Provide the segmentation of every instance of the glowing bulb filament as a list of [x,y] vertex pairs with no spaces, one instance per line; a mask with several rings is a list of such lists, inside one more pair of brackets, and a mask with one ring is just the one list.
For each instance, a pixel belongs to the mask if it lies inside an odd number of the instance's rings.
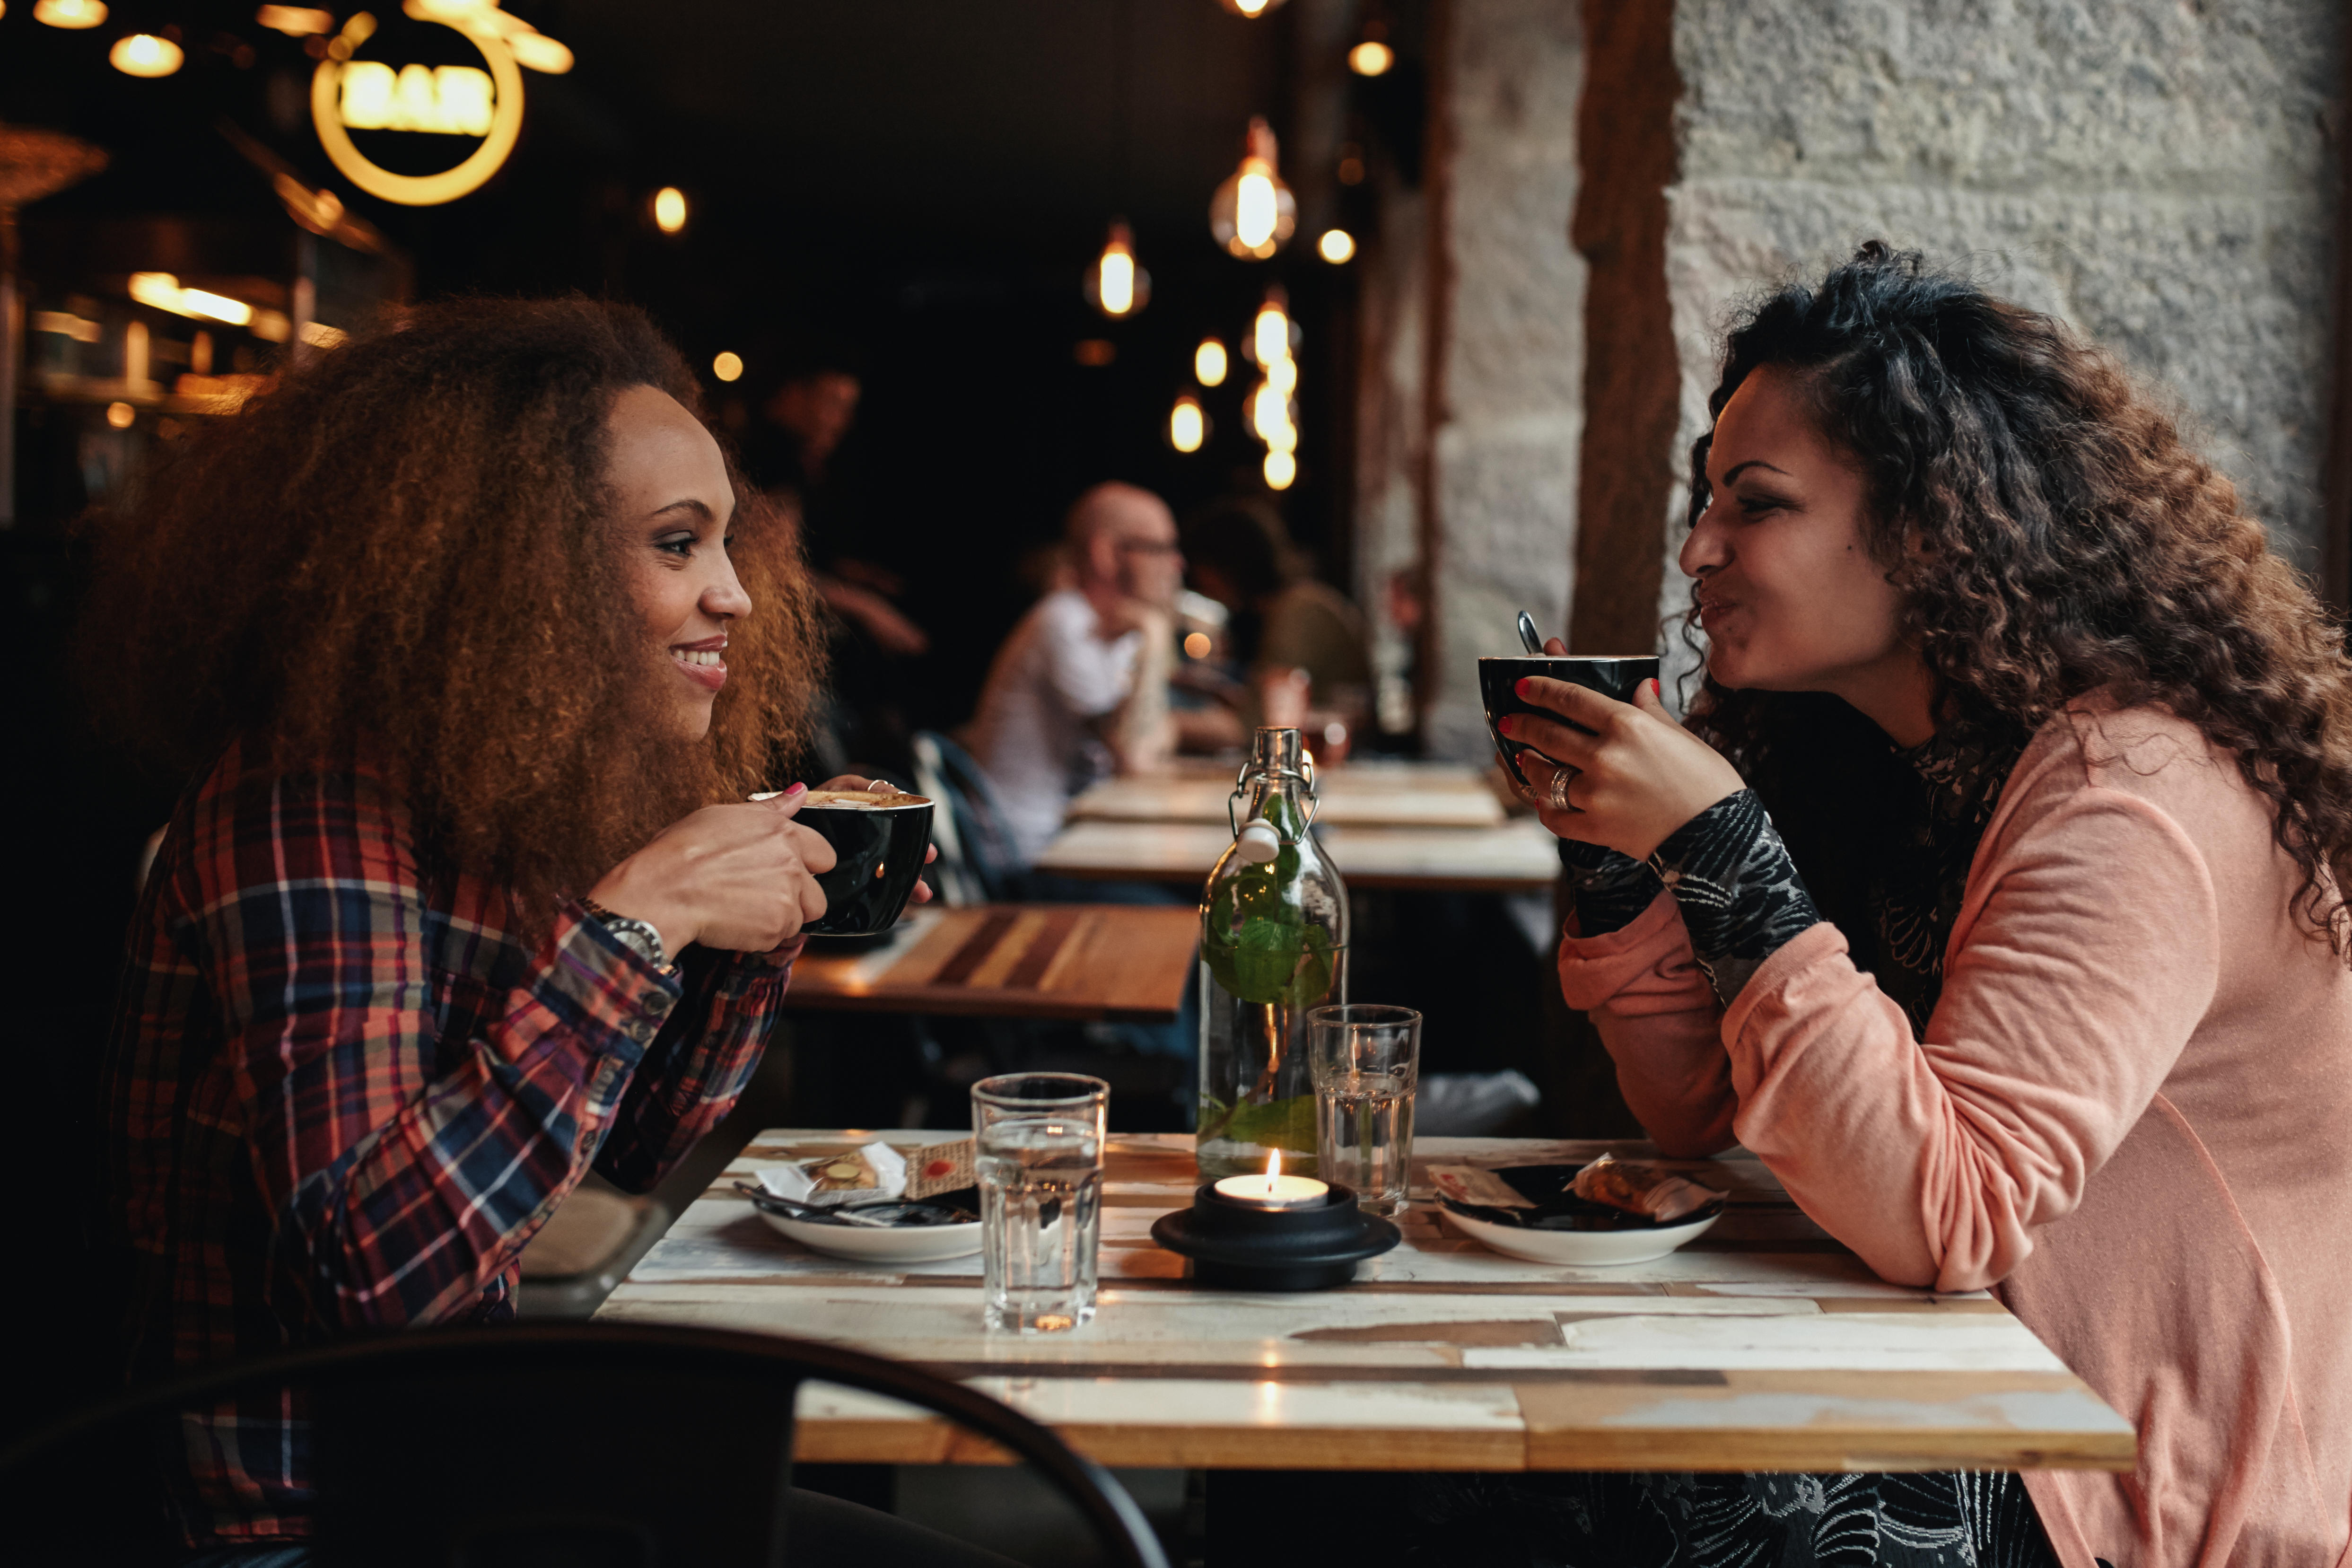
[[1255,317],[1254,348],[1258,363],[1268,366],[1276,360],[1287,358],[1290,354],[1289,322],[1286,313],[1270,303]]
[[1254,169],[1241,174],[1237,184],[1234,225],[1237,243],[1253,249],[1265,246],[1273,236],[1278,216],[1274,182],[1262,171]]
[[1223,384],[1228,373],[1228,356],[1224,345],[1215,337],[1202,340],[1196,350],[1194,363],[1195,377],[1203,387],[1213,387]]
[[1179,397],[1171,411],[1169,428],[1170,444],[1179,452],[1191,453],[1200,449],[1205,439],[1205,419],[1200,404],[1189,395]]
[[687,226],[688,204],[683,193],[677,188],[665,186],[654,197],[653,214],[656,226],[664,234],[677,234]]
[[1098,287],[1101,308],[1105,313],[1115,316],[1123,315],[1133,310],[1135,267],[1132,256],[1115,247],[1106,249],[1099,261]]

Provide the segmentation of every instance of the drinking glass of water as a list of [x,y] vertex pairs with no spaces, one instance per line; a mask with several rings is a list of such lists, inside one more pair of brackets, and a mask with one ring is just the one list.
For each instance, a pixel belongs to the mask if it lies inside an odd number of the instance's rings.
[[1002,1075],[981,1080],[971,1090],[982,1223],[985,1327],[992,1331],[1050,1332],[1072,1330],[1094,1316],[1108,1085],[1101,1079],[1068,1072]]
[[1406,1208],[1408,1192],[1422,1015],[1406,1007],[1379,1005],[1347,1005],[1318,1007],[1308,1014],[1310,1072],[1316,1094],[1318,1172],[1322,1179],[1355,1189],[1363,1211],[1391,1215]]

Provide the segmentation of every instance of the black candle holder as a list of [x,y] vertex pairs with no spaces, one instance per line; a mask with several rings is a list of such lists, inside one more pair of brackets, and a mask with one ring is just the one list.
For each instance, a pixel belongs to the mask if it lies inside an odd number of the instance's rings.
[[1360,1261],[1390,1251],[1402,1238],[1397,1226],[1385,1218],[1362,1213],[1355,1191],[1335,1184],[1316,1203],[1279,1208],[1238,1200],[1216,1192],[1213,1182],[1198,1186],[1192,1207],[1162,1215],[1150,1234],[1160,1245],[1193,1260],[1193,1278],[1202,1284],[1238,1289],[1295,1291],[1333,1289],[1349,1282]]

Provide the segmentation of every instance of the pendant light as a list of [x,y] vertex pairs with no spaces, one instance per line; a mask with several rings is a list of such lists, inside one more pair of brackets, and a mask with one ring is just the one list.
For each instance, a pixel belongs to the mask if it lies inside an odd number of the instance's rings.
[[1210,216],[1213,235],[1234,257],[1264,260],[1274,256],[1290,237],[1296,226],[1297,202],[1289,187],[1280,180],[1277,171],[1277,145],[1273,132],[1262,117],[1254,117],[1249,123],[1245,152],[1234,174],[1217,188],[1212,202]]
[[1122,319],[1139,310],[1150,301],[1150,275],[1135,262],[1132,232],[1123,218],[1112,220],[1106,246],[1085,279],[1084,292],[1088,303],[1109,318]]
[[1295,396],[1299,376],[1295,353],[1299,335],[1296,322],[1288,316],[1285,292],[1278,287],[1269,289],[1244,343],[1250,358],[1258,365],[1263,376],[1244,400],[1244,414],[1251,431],[1267,449],[1262,471],[1269,487],[1277,490],[1286,489],[1296,479],[1298,438]]
[[1253,19],[1260,17],[1283,5],[1284,0],[1219,0],[1220,5],[1229,13]]

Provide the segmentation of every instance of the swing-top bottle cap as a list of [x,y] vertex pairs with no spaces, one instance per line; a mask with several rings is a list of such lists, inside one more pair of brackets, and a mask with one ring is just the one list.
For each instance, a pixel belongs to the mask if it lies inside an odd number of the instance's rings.
[[1275,860],[1280,853],[1281,838],[1275,827],[1261,816],[1253,818],[1243,826],[1236,839],[1236,853],[1243,861],[1252,864],[1264,864]]

